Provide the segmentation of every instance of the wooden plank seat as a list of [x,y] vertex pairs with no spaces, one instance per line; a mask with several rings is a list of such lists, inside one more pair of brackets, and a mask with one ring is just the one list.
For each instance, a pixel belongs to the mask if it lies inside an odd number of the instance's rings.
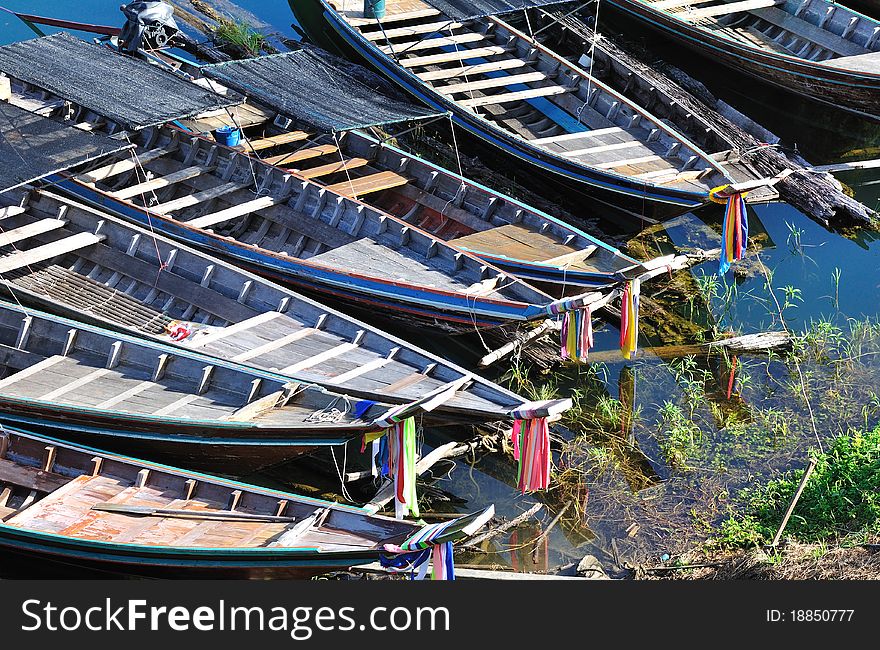
[[563,86],[554,85],[544,87],[536,88],[520,91],[495,95],[491,95],[463,100],[459,100],[459,104],[471,108],[490,105],[495,105],[520,101],[533,98],[544,97],[558,95],[570,92],[571,89]]
[[609,134],[620,133],[626,132],[623,128],[617,126],[577,132],[567,133],[541,138],[529,140],[532,144],[541,145],[554,144],[574,140],[585,140]]
[[489,89],[546,80],[548,77],[544,72],[531,72],[515,75],[509,75],[474,81],[460,83],[443,86],[435,86],[435,90],[444,94],[450,95],[477,90]]
[[247,141],[236,146],[236,148],[245,151],[253,150],[257,151],[281,145],[308,139],[312,134],[301,131],[289,131],[277,135]]
[[[424,18],[429,18],[440,15],[440,11],[431,7],[427,7],[423,9],[394,13],[396,12],[389,13],[381,19],[382,24],[384,25]],[[369,26],[378,25],[380,21],[375,18],[364,18],[362,12],[348,11],[343,14],[347,22],[354,26]]]
[[326,187],[333,192],[353,197],[361,196],[401,186],[409,182],[407,178],[392,171],[381,172],[353,179],[350,182],[346,180]]
[[17,252],[0,258],[0,273],[7,273],[14,270],[46,261],[67,253],[98,243],[103,240],[104,236],[97,236],[91,233],[82,232],[32,249]]
[[741,0],[737,2],[726,3],[709,7],[692,8],[687,6],[675,12],[676,16],[683,20],[690,21],[701,18],[706,18],[726,15],[763,8],[772,7],[778,4],[783,4],[785,0]]
[[0,207],[0,220],[4,219],[21,214],[25,213],[27,208],[15,205],[10,206]]
[[0,482],[16,485],[28,489],[44,492],[51,492],[67,484],[72,479],[50,472],[45,472],[38,468],[20,465],[7,459],[0,459]]
[[136,160],[132,158],[132,151],[128,151],[124,152],[127,158],[103,166],[91,171],[80,174],[76,176],[77,180],[87,184],[93,184],[111,177],[134,169],[143,164],[165,156],[176,150],[176,144],[175,146],[159,147],[136,155]]
[[868,50],[831,32],[818,27],[775,7],[755,9],[751,13],[762,20],[785,30],[798,37],[814,43],[831,51],[840,56],[845,57],[866,54]]
[[431,34],[437,32],[457,29],[463,27],[463,23],[447,20],[423,23],[414,25],[368,32],[363,35],[366,39],[372,41],[377,41],[408,36],[414,36],[424,34]]
[[453,243],[457,246],[466,249],[479,250],[498,255],[504,255],[510,258],[536,262],[549,260],[574,253],[579,250],[572,247],[558,242],[549,236],[517,224],[509,224],[502,226],[477,232],[454,239]]
[[399,54],[439,48],[486,41],[486,37],[481,34],[472,32],[457,35],[426,38],[416,41],[381,46],[378,48],[387,54]]
[[48,218],[27,224],[11,230],[0,232],[0,247],[8,246],[24,240],[62,228],[67,224],[67,221],[62,219]]
[[647,148],[645,144],[635,139],[627,141],[600,145],[579,149],[558,152],[565,157],[589,157],[604,153],[609,151],[613,151],[638,147],[643,147]]
[[456,61],[463,61],[508,53],[513,50],[511,48],[495,45],[486,47],[467,49],[462,49],[455,51],[429,55],[406,58],[400,61],[400,65],[406,68],[420,67]]
[[166,214],[202,203],[239,190],[249,186],[245,183],[228,182],[202,191],[191,194],[163,203],[156,205],[152,209],[157,212]]
[[186,221],[187,225],[198,228],[208,228],[277,204],[282,200],[268,195],[256,199],[232,206],[231,207]]
[[323,165],[317,167],[294,171],[305,178],[310,179],[316,178],[362,167],[370,163],[364,158],[355,157]]
[[212,171],[213,166],[192,166],[155,178],[109,193],[113,196],[120,199],[128,199],[138,195],[157,190],[178,183],[186,181],[199,176],[205,173]]
[[663,158],[658,155],[651,155],[647,156],[642,156],[634,158],[625,159],[604,163],[595,164],[594,166],[601,169],[612,169],[662,160]]
[[531,63],[525,60],[516,58],[510,58],[499,61],[480,63],[439,70],[433,70],[416,73],[419,78],[424,81],[437,81],[477,75],[500,71],[517,69],[531,65]]
[[267,157],[262,159],[263,162],[273,165],[283,165],[310,159],[327,155],[337,152],[338,148],[335,145],[327,144],[300,149],[292,152]]

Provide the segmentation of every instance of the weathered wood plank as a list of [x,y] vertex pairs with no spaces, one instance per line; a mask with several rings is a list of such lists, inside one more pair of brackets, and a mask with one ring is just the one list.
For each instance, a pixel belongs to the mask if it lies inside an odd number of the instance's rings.
[[253,140],[237,145],[237,149],[258,151],[280,145],[305,140],[313,135],[310,133],[299,131],[289,131],[281,134]]
[[19,251],[0,259],[0,274],[9,272],[27,266],[33,265],[88,246],[96,244],[103,240],[104,236],[97,236],[91,233],[81,232],[54,242],[23,251]]
[[527,90],[462,100],[457,101],[463,106],[471,108],[483,106],[494,105],[521,101],[533,98],[552,96],[568,93],[571,89],[561,86],[554,85],[538,88],[532,88]]
[[19,227],[8,231],[0,232],[0,247],[5,247],[24,240],[62,228],[67,224],[67,220],[48,218]]
[[698,18],[711,17],[736,13],[757,9],[771,7],[778,4],[782,4],[785,0],[742,0],[737,2],[733,2],[715,6],[692,9],[688,7],[676,12],[677,17],[682,19],[688,21]]
[[151,179],[147,181],[109,193],[113,196],[120,199],[128,199],[132,197],[159,189],[194,178],[200,175],[211,171],[212,167],[198,166],[191,166],[166,175]]
[[456,46],[462,44],[486,41],[486,37],[479,33],[472,32],[450,36],[426,38],[422,40],[383,46],[379,46],[380,50],[387,54],[398,54],[452,46]]
[[303,170],[298,170],[298,174],[308,179],[316,178],[362,167],[368,165],[369,161],[363,158],[356,157],[346,159],[320,166]]
[[15,383],[45,370],[66,359],[66,357],[60,355],[56,355],[44,359],[32,365],[22,369],[0,380],[0,389],[4,389]]
[[500,46],[490,46],[480,48],[466,49],[438,54],[407,58],[400,61],[400,65],[406,68],[418,67],[444,63],[455,61],[465,61],[473,59],[502,54],[510,51],[508,48]]
[[498,61],[481,63],[453,68],[420,72],[415,75],[424,81],[439,81],[457,78],[465,76],[472,76],[499,71],[517,69],[531,65],[528,61],[516,58],[509,58]]
[[[441,12],[431,7],[427,8],[404,12],[396,13],[387,13],[381,20],[382,25],[424,18],[428,18],[440,15]],[[365,26],[375,26],[381,22],[375,18],[369,18],[352,15],[354,12],[349,11],[343,14],[347,22],[352,25],[360,27]]]
[[463,27],[463,23],[447,20],[425,23],[409,26],[387,29],[365,33],[364,36],[367,40],[374,41],[426,34],[430,34],[451,29],[457,29]]
[[136,159],[130,158],[105,165],[92,171],[77,175],[76,179],[87,184],[94,184],[100,181],[125,172],[130,171],[146,163],[169,154],[176,150],[176,146],[170,146],[157,148],[141,153],[136,154],[132,151],[126,152],[132,156],[136,155]]
[[229,182],[202,191],[191,194],[151,207],[151,210],[161,214],[166,214],[202,203],[236,191],[248,187],[247,183]]
[[378,173],[340,182],[326,187],[330,191],[348,196],[356,197],[389,189],[403,185],[409,182],[409,179],[392,171],[384,171]]
[[231,220],[275,205],[282,200],[271,196],[265,196],[235,205],[225,209],[186,221],[187,225],[197,228],[206,228],[220,224]]
[[542,72],[529,72],[515,75],[508,75],[479,80],[448,85],[446,86],[435,86],[436,91],[449,95],[477,90],[482,90],[508,86],[518,84],[531,83],[548,79],[547,75]]
[[263,158],[263,162],[273,165],[283,166],[297,162],[327,155],[337,152],[338,148],[335,145],[326,144],[305,148],[295,151]]

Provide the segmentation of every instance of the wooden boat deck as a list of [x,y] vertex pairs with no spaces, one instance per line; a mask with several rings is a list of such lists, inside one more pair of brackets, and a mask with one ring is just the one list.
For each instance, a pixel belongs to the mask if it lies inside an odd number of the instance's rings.
[[738,0],[730,2],[713,0],[668,3],[664,0],[657,2],[639,0],[653,8],[671,13],[677,19],[694,24],[749,46],[814,62],[825,62],[835,67],[876,74],[880,69],[877,58],[872,56],[880,47],[877,31],[867,18],[852,13],[846,7],[804,0],[792,11],[784,0]]
[[[13,288],[102,323],[168,342],[168,327],[173,320],[187,321],[206,331],[180,343],[183,347],[266,370],[285,371],[299,380],[320,382],[343,390],[382,394],[393,400],[410,401],[461,376],[458,371],[434,363],[432,358],[384,339],[384,335],[347,320],[320,305],[298,304],[300,298],[272,285],[257,286],[238,301],[250,281],[237,270],[224,270],[218,261],[188,253],[163,238],[153,239],[132,234],[132,229],[105,215],[96,215],[42,192],[24,208],[2,210],[7,234],[63,213],[66,227],[53,232],[57,235],[71,235],[83,229],[93,229],[97,218],[102,218],[109,239],[99,247],[88,247],[38,265],[23,268],[3,276]],[[491,391],[463,389],[450,400],[448,405],[490,413],[499,413],[518,404],[511,396]],[[101,398],[105,408],[129,391],[161,390],[137,381]],[[286,300],[295,305],[286,312],[272,311],[272,306]],[[90,385],[68,397],[88,400]],[[42,241],[18,243],[24,249]],[[159,262],[171,265],[160,275]],[[108,377],[103,380],[111,388],[113,380]]]
[[[423,3],[417,1],[389,2],[380,29],[374,21],[364,19],[361,11],[343,11],[342,15],[367,38],[436,91],[529,142],[580,164],[624,176],[641,178],[652,183],[703,193],[720,180],[717,171],[687,154],[680,143],[672,143],[634,113],[625,124],[619,124],[622,102],[609,100],[609,108],[597,109],[596,95],[604,96],[605,91],[589,86],[594,82],[577,74],[564,73],[540,57],[526,56],[518,49],[518,37],[505,40],[509,26],[496,19],[461,24],[443,20],[443,16]],[[444,25],[442,33],[431,33],[428,25]],[[504,36],[498,35],[497,25],[504,25]],[[586,100],[581,97],[584,91],[591,94]]]

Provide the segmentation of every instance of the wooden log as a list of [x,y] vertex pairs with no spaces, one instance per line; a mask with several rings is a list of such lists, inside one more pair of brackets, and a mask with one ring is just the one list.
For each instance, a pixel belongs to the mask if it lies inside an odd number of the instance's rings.
[[485,541],[517,526],[536,515],[543,507],[543,504],[537,503],[529,509],[516,517],[480,535],[467,540],[461,547],[466,548],[475,547]]
[[[523,573],[512,571],[460,568],[455,568],[455,579],[509,580],[523,581],[546,580],[575,580],[584,581],[591,579],[578,576],[566,576],[553,574]],[[373,563],[356,567],[352,567],[348,570],[355,573],[382,574],[394,575],[378,563]]]
[[[459,444],[453,441],[436,448],[416,463],[416,476],[421,475],[429,469],[440,460],[447,457]],[[377,493],[371,501],[363,506],[364,509],[371,513],[375,514],[394,499],[395,490],[393,481],[388,481]]]

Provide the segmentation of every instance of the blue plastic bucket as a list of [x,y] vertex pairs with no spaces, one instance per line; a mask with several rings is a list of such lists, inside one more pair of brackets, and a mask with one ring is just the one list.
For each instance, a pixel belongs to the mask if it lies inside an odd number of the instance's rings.
[[237,146],[240,141],[241,133],[240,129],[228,126],[218,128],[214,132],[214,137],[216,141],[227,146],[232,147]]
[[364,17],[369,18],[376,18],[380,19],[384,17],[386,13],[386,0],[364,0]]

